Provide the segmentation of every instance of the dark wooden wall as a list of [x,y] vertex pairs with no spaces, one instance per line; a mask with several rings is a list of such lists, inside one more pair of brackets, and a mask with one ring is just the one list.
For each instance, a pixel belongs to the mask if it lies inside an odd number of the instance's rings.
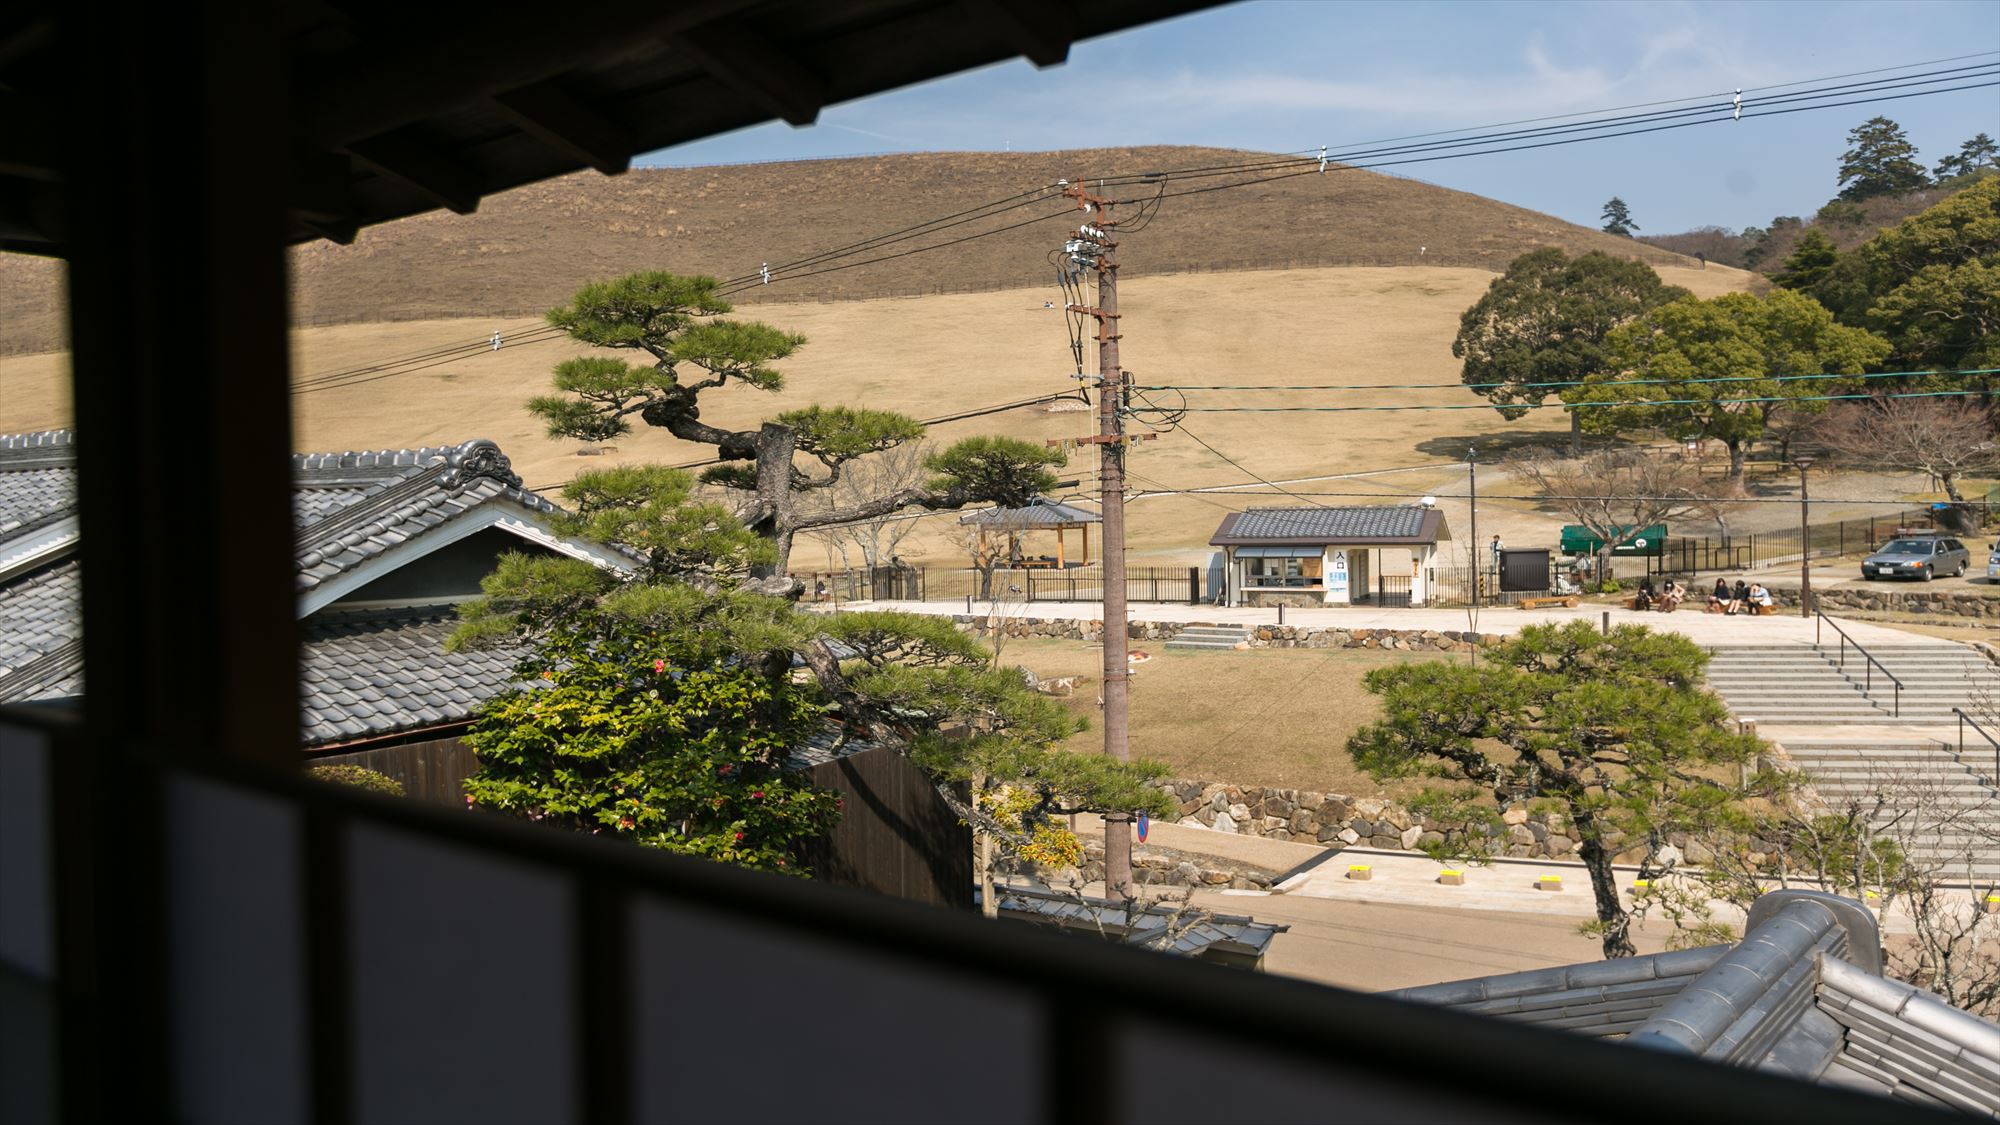
[[402,784],[408,797],[427,803],[464,807],[462,782],[478,770],[476,755],[457,736],[337,754],[313,756],[308,759],[309,766],[344,764],[360,766],[389,776]]
[[817,879],[836,885],[857,887],[902,898],[955,908],[971,909],[973,890],[972,835],[914,763],[892,749],[879,747],[814,767],[808,772],[814,784],[843,793],[843,816],[827,839],[808,855]]
[[[914,763],[892,749],[866,750],[806,771],[813,784],[840,792],[844,802],[842,817],[830,835],[805,855],[817,879],[833,885],[855,887],[901,898],[955,908],[971,909],[973,888],[972,835]],[[353,764],[380,772],[402,783],[411,799],[458,808],[464,805],[463,781],[478,770],[476,757],[460,738],[452,737],[310,758],[311,765]]]

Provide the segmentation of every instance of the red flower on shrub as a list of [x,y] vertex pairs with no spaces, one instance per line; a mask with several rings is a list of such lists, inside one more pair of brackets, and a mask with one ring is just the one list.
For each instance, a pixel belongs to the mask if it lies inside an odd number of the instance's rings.
[[635,827],[635,823],[633,819],[629,818],[621,818],[619,824],[622,829],[630,830]]
[[754,799],[762,799],[764,795],[762,790],[752,791],[751,797]]
[[744,833],[740,832],[735,833],[735,841],[741,842],[744,838]]
[[654,671],[657,673],[664,673],[665,663],[663,659],[656,659],[654,662]]

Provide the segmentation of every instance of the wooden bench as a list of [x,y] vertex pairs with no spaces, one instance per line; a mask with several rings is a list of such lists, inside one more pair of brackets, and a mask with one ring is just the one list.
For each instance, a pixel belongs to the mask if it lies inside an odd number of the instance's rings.
[[1580,598],[1576,595],[1523,598],[1517,604],[1522,610],[1529,610],[1546,606],[1560,605],[1571,608],[1577,607],[1580,603]]

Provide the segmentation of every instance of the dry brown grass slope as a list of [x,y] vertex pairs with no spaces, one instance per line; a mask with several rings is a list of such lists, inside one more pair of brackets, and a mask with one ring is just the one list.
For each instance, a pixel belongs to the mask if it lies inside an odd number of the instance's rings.
[[[1051,183],[1060,177],[1193,168],[1263,158],[1263,154],[1184,146],[1035,153],[944,153],[688,169],[639,169],[614,179],[586,173],[524,187],[485,201],[474,215],[433,214],[369,229],[348,248],[320,242],[293,251],[294,309],[301,325],[535,312],[555,305],[581,283],[646,268],[737,277],[765,262],[786,262]],[[1338,170],[1168,201],[1151,229],[1127,239],[1123,260],[1135,277],[1181,272],[1345,265],[1441,265],[1498,270],[1519,253],[1544,245],[1645,256],[1658,264],[1686,261],[1663,251],[1483,197],[1368,171]],[[982,291],[1041,284],[1051,273],[1046,254],[1072,218],[1066,217],[941,250],[746,293],[745,301],[843,300],[924,293]],[[61,340],[58,264],[0,254],[0,352],[48,350]],[[1057,202],[950,231],[953,238],[1062,208]],[[1177,188],[1233,182],[1226,178],[1183,181]]]
[[[1482,293],[1494,275],[1471,267],[1308,269],[1156,276],[1130,270],[1121,289],[1125,362],[1142,382],[1450,384],[1445,388],[1358,392],[1337,399],[1344,404],[1478,404],[1460,388],[1450,346],[1460,313]],[[1057,290],[1046,287],[912,298],[757,306],[749,314],[806,335],[809,343],[783,366],[789,386],[775,395],[735,388],[704,400],[704,419],[744,427],[780,410],[813,402],[858,404],[927,416],[1070,389],[1067,337],[1059,314],[1041,307]],[[562,482],[581,469],[625,462],[694,460],[711,452],[642,427],[608,457],[578,457],[578,443],[549,441],[522,403],[546,389],[551,366],[577,349],[559,341],[486,351],[392,378],[296,396],[296,447],[313,450],[397,447],[489,437],[499,441],[532,486]],[[1187,428],[1262,476],[1277,479],[1456,461],[1474,437],[1487,449],[1564,427],[1560,413],[1505,423],[1485,409],[1348,414],[1196,414]],[[532,321],[447,320],[300,329],[294,335],[298,371],[305,375],[476,340],[498,326],[512,333]],[[1223,509],[1287,499],[1218,495],[1144,499],[1130,509],[1135,562],[1143,564],[1206,556],[1205,543]],[[0,356],[0,433],[68,423],[64,355]],[[1184,434],[1170,434],[1139,447],[1131,460],[1137,487],[1231,484],[1249,479]],[[1089,415],[1026,409],[937,427],[937,439],[997,432],[1037,440],[1089,433]],[[1464,472],[1456,467],[1299,486],[1299,491],[1349,490],[1390,501],[1431,490],[1457,491]],[[1713,267],[1662,271],[1667,280],[1706,295],[1742,288],[1750,274]],[[1215,395],[1214,405],[1293,405],[1336,401],[1330,394],[1296,393]],[[910,557],[938,557],[946,550],[938,535],[928,533],[903,551]],[[1481,532],[1518,533],[1492,506],[1482,503]],[[1550,520],[1521,511],[1522,536]],[[815,548],[801,548],[798,565],[825,565]],[[1445,504],[1455,529],[1463,526],[1462,504]]]

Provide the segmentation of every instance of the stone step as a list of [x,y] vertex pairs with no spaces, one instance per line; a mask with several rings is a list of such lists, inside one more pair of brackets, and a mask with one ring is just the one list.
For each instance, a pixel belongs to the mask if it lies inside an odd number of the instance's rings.
[[1244,643],[1242,639],[1232,640],[1183,640],[1176,638],[1166,642],[1164,647],[1170,649],[1197,649],[1231,651],[1235,650],[1238,644]]

